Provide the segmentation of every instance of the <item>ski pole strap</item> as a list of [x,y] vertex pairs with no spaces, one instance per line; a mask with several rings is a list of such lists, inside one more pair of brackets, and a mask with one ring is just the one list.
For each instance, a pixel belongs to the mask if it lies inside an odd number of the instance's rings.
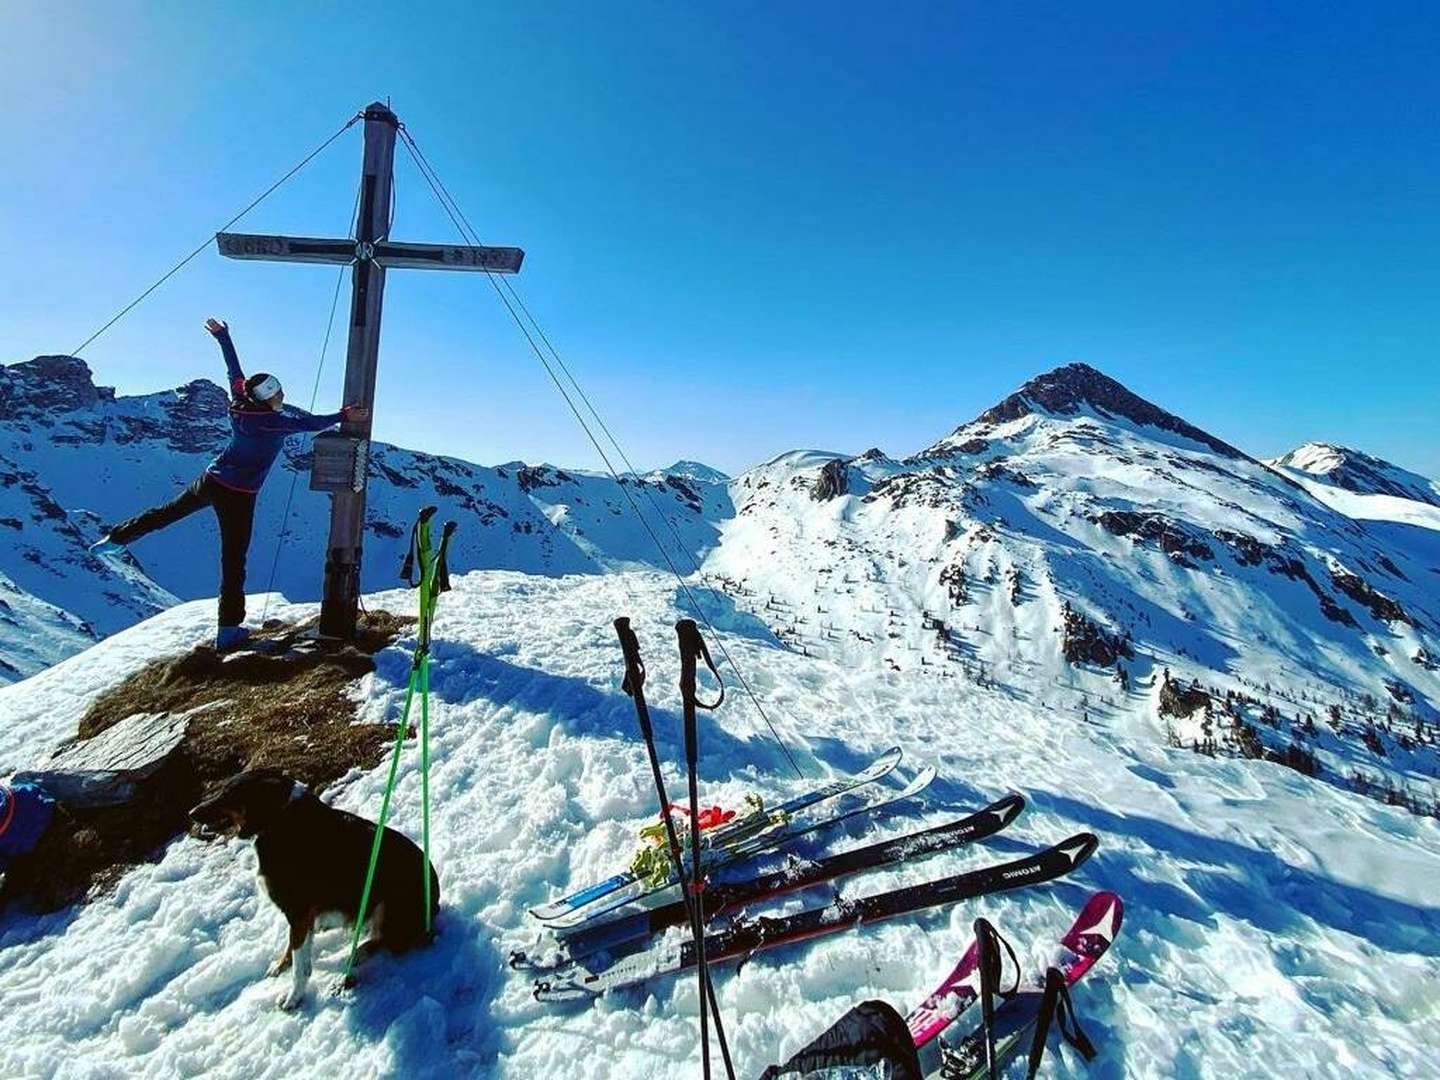
[[1054,966],[1047,970],[1044,990],[1029,1056],[1027,1080],[1034,1080],[1045,1051],[1049,1030],[1052,1020],[1064,1039],[1081,1054],[1087,1062],[1095,1058],[1096,1050],[1079,1025],[1064,975]]
[[[994,1029],[995,1001],[998,996],[1008,998],[1019,989],[1019,963],[1013,948],[995,929],[989,921],[982,917],[976,919],[973,925],[974,936],[979,950],[978,963],[980,978],[980,993],[987,1073],[994,1080],[997,1074]],[[1015,968],[1015,979],[1009,990],[1000,990],[1000,983],[1003,967],[1002,944]]]
[[414,573],[418,543],[418,524],[413,524],[410,535],[410,539],[406,554],[403,560],[399,576],[411,587],[415,587]]
[[620,641],[626,669],[622,689],[629,696],[634,697],[637,691],[643,688],[645,680],[645,669],[640,654],[638,639],[631,627],[629,617],[620,616],[612,622]]
[[[430,539],[429,522],[439,508],[433,506],[426,506],[420,511],[412,528],[409,548],[402,564],[400,575],[412,588],[423,582],[430,553]],[[415,569],[418,562],[420,569],[420,582],[415,581]]]
[[[697,707],[710,711],[717,708],[725,699],[725,686],[693,619],[685,619],[677,622],[676,629],[679,638],[682,662],[681,692]],[[713,702],[706,702],[698,698],[697,691],[695,662],[697,658],[702,659],[719,686],[720,696]]]
[[442,530],[442,535],[436,559],[434,592],[437,594],[450,591],[451,585],[448,568],[448,550],[451,538],[456,530],[457,524],[452,520],[445,523]]

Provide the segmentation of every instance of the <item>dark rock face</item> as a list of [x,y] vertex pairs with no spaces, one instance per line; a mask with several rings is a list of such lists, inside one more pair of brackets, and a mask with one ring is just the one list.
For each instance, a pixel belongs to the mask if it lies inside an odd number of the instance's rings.
[[1213,534],[1216,538],[1230,547],[1235,558],[1241,565],[1250,566],[1259,565],[1271,552],[1271,548],[1252,536],[1218,528]]
[[969,603],[968,580],[965,570],[958,561],[944,567],[939,576],[939,583],[946,588],[948,597],[956,608]]
[[1194,565],[1190,560],[1212,561],[1215,555],[1210,547],[1178,523],[1158,513],[1126,511],[1105,511],[1096,519],[1098,524],[1107,531],[1118,536],[1130,536],[1156,544],[1166,554],[1183,565]]
[[1062,608],[1063,654],[1066,661],[1072,664],[1087,663],[1106,668],[1112,668],[1121,657],[1134,659],[1134,651],[1129,642],[1121,636],[1108,632],[1074,608],[1066,601]]
[[811,490],[811,497],[817,501],[825,501],[848,493],[850,488],[847,461],[843,459],[835,459],[826,463]]
[[[97,441],[108,437],[119,443],[154,441],[161,443],[178,452],[203,453],[219,451],[230,434],[228,415],[229,397],[219,386],[207,380],[196,380],[167,394],[157,395],[160,416],[130,415],[116,416],[108,426],[97,432]],[[65,441],[58,434],[57,441]]]
[[0,367],[0,421],[43,417],[93,406],[101,401],[114,401],[113,388],[96,388],[90,370],[82,359],[63,355],[38,356],[26,362]]
[[1211,703],[1211,696],[1197,684],[1193,683],[1187,688],[1167,676],[1161,686],[1159,697],[1159,711],[1162,716],[1169,715],[1179,718],[1184,718],[1203,708],[1208,708]]
[[978,416],[971,424],[994,425],[1017,419],[1038,410],[1055,415],[1065,416],[1074,415],[1086,404],[1105,415],[1122,417],[1136,423],[1169,431],[1206,446],[1227,457],[1242,459],[1247,456],[1241,451],[1136,395],[1121,384],[1088,365],[1077,363],[1058,368],[1029,381],[1016,392]]
[[1415,704],[1415,692],[1410,686],[1397,679],[1389,679],[1385,684],[1387,691],[1396,703],[1407,706]]
[[162,407],[172,426],[169,441],[172,448],[181,451],[199,451],[211,448],[214,431],[228,432],[230,398],[223,389],[209,380],[195,380],[179,388],[162,402]]
[[1334,585],[1347,595],[1369,609],[1375,618],[1384,621],[1395,621],[1413,626],[1412,620],[1396,601],[1379,593],[1368,582],[1356,575],[1342,570],[1332,570],[1331,579]]
[[524,466],[517,470],[516,479],[521,490],[527,493],[538,488],[545,487],[558,486],[563,475],[557,472],[553,477],[547,467],[543,466]]
[[874,484],[862,497],[865,502],[870,503],[887,499],[895,509],[910,506],[921,506],[945,510],[952,508],[956,497],[953,478],[942,469],[937,470],[897,473],[882,479]]
[[1358,624],[1350,611],[1339,605],[1331,595],[1323,589],[1298,558],[1272,548],[1267,556],[1267,569],[1271,572],[1304,583],[1316,597],[1323,615],[1332,622],[1358,629]]
[[976,471],[978,476],[987,480],[997,481],[1002,480],[1024,489],[1033,490],[1037,489],[1037,484],[1019,470],[1007,466],[998,461],[990,461],[978,467]]

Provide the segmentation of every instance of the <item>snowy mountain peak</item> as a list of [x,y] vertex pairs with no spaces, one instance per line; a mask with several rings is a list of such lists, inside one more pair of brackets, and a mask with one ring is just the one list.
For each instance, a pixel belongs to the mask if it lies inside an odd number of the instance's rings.
[[35,418],[92,407],[99,403],[114,400],[114,388],[95,386],[90,369],[82,359],[66,355],[44,355],[28,361],[0,367],[0,421]]
[[731,480],[729,476],[717,469],[699,462],[683,459],[677,461],[668,467],[660,471],[664,474],[687,478],[706,483],[724,484]]
[[1434,481],[1384,460],[1347,447],[1321,442],[1309,442],[1270,462],[1275,467],[1286,471],[1306,473],[1332,485],[1363,495],[1387,495],[1440,506],[1440,486]]
[[1230,458],[1245,459],[1243,452],[1133,393],[1122,384],[1087,364],[1071,363],[1039,375],[925,452],[924,456],[955,452],[973,452],[966,449],[994,428],[1035,414],[1069,418],[1089,410],[1105,418],[1122,418],[1141,428],[1152,428],[1172,433]]

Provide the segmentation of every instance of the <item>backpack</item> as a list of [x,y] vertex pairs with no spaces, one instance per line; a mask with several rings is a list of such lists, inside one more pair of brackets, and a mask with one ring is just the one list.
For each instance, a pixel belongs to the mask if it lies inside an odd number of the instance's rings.
[[759,1080],[924,1080],[911,1033],[904,1018],[891,1006],[880,1000],[869,1000],[855,1006],[826,1031],[781,1066],[772,1065]]
[[55,804],[38,786],[28,783],[7,784],[0,781],[0,871],[15,857],[31,852],[37,844],[50,823]]

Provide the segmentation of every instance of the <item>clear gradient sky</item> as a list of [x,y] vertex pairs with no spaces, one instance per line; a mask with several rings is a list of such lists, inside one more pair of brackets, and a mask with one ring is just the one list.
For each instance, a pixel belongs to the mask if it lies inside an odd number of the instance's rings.
[[[388,96],[486,240],[527,249],[520,289],[641,468],[693,457],[734,472],[791,447],[914,452],[1041,371],[1079,358],[1254,455],[1276,455],[1307,439],[1338,441],[1440,476],[1440,7],[1432,3],[468,3],[464,4],[4,2],[0,6],[5,145],[0,154],[0,361],[68,351],[366,102]],[[387,285],[376,437],[491,464],[519,458],[588,467],[599,462],[481,277],[395,271]],[[137,394],[223,373],[202,319],[227,316],[247,365],[280,373],[297,403],[308,399],[336,275],[330,268],[230,262],[208,251],[84,353],[100,382]],[[360,148],[359,126],[236,228],[336,235],[347,228]],[[448,241],[455,235],[402,152],[395,238]],[[344,343],[328,359],[320,405],[336,406]]]

